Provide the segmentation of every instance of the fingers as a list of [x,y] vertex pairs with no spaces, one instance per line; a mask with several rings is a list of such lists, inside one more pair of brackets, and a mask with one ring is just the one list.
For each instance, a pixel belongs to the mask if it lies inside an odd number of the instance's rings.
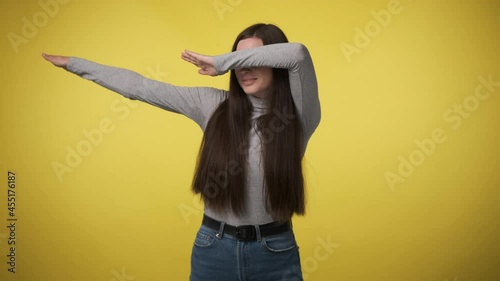
[[49,60],[53,60],[58,58],[62,58],[62,56],[51,55],[45,54],[47,53],[42,53],[42,55],[45,59]]
[[200,68],[198,71],[198,74],[215,76],[216,74],[211,57],[202,55],[188,50],[184,50],[181,55],[181,58],[186,61]]
[[181,54],[181,58],[188,62],[189,62],[197,66],[200,66],[200,61],[196,56],[196,54],[187,50],[186,50]]
[[58,66],[57,61],[57,57],[52,55],[48,55],[44,53],[42,55],[45,59],[46,60],[53,64],[53,65]]
[[184,57],[183,55],[182,59],[197,66],[199,66],[199,62],[198,61],[194,59],[189,57]]
[[42,53],[42,57],[46,60],[49,61],[51,61],[53,56],[49,55],[45,54],[47,53]]
[[69,57],[64,56],[60,56],[48,55],[44,53],[42,53],[42,55],[46,60],[50,62],[54,65],[58,67],[65,68],[65,70],[69,60]]
[[200,68],[198,71],[199,74],[206,75],[211,75],[211,73],[209,69],[205,68]]
[[201,55],[195,52],[193,52],[189,50],[186,49],[184,52],[186,55],[190,57],[195,59],[199,59],[199,58]]

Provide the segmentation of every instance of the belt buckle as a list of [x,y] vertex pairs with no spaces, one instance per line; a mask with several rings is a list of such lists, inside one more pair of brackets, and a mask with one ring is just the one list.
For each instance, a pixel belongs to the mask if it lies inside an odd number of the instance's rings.
[[256,240],[256,231],[254,226],[252,225],[242,225],[244,226],[240,226],[236,227],[235,237],[236,236],[240,241],[251,241]]

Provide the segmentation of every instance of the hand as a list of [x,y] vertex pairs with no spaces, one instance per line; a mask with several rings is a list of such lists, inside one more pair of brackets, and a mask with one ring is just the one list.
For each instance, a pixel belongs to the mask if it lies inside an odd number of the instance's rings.
[[214,61],[213,57],[200,54],[187,50],[186,50],[181,54],[181,58],[188,62],[189,62],[200,68],[197,73],[204,75],[217,76],[218,74],[214,66]]
[[66,69],[69,58],[69,57],[64,56],[60,56],[48,55],[44,53],[42,53],[42,55],[45,59],[53,64],[58,67],[60,67]]

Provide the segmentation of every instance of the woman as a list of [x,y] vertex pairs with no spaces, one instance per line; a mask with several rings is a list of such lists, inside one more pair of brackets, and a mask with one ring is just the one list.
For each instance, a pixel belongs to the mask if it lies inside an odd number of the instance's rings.
[[181,87],[148,79],[132,71],[103,65],[75,57],[54,56],[43,54],[44,58],[56,65],[129,98],[143,101],[166,110],[182,114],[196,122],[204,132],[192,185],[193,192],[201,196],[205,204],[203,221],[197,233],[192,250],[190,280],[302,280],[298,248],[290,221],[293,214],[301,215],[305,213],[304,183],[301,164],[307,143],[320,121],[320,108],[316,78],[312,60],[305,46],[298,43],[289,43],[285,35],[277,26],[270,24],[255,24],[242,31],[235,40],[231,53],[215,56],[206,56],[186,50],[181,55],[182,59],[197,66],[199,74],[215,76],[230,72],[229,91],[206,87]]

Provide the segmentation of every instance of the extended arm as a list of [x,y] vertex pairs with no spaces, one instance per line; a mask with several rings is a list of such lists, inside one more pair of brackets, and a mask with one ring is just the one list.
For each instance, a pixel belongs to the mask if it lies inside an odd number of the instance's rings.
[[171,84],[149,79],[135,72],[126,69],[103,65],[77,57],[70,57],[52,56],[44,55],[45,58],[57,66],[62,67],[71,72],[131,99],[140,100],[169,111],[185,115],[199,124],[202,129],[204,129],[212,113],[217,107],[228,95],[225,91],[207,87],[185,87],[175,86]]

